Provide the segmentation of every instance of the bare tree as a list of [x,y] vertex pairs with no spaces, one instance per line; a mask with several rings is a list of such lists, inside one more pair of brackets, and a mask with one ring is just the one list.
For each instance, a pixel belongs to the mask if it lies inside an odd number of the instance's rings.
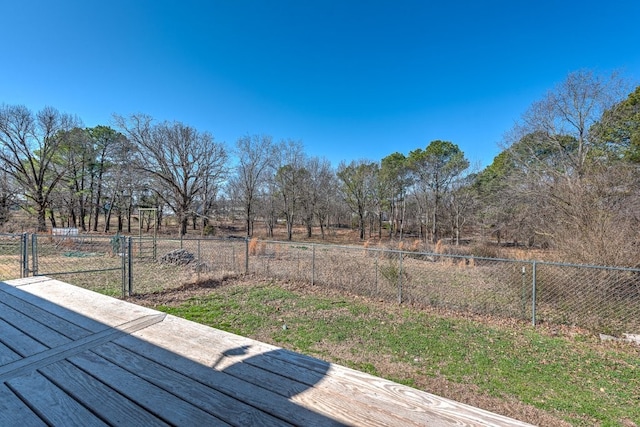
[[189,217],[196,197],[204,192],[205,184],[220,181],[226,171],[227,154],[223,145],[216,142],[211,134],[199,132],[195,129],[179,122],[152,124],[152,119],[145,115],[134,115],[127,119],[115,115],[117,124],[135,145],[136,151],[135,164],[140,171],[150,178],[153,185],[153,191],[168,205],[178,218],[181,236],[186,234]]
[[306,173],[302,176],[301,188],[302,192],[300,204],[302,220],[306,227],[308,237],[312,237],[312,227],[315,219],[320,227],[322,239],[324,239],[327,218],[331,200],[337,192],[337,185],[335,181],[335,175],[328,160],[315,157],[311,157],[305,163],[305,169]]
[[[611,109],[626,93],[629,84],[615,73],[608,76],[598,75],[586,69],[568,74],[566,79],[539,101],[535,102],[524,114],[520,122],[506,135],[506,144],[510,146],[528,136],[535,136],[537,144],[532,145],[530,150],[519,150],[522,155],[517,160],[531,164],[535,161],[538,171],[578,179],[584,174],[589,154],[598,140],[591,131],[602,118],[604,112]],[[549,152],[554,152],[553,168],[548,168]],[[540,151],[541,146],[548,149]]]
[[[124,167],[116,158],[116,153],[121,152],[122,145],[126,143],[126,139],[124,135],[107,126],[97,126],[86,130],[92,150],[93,156],[90,172],[89,195],[91,202],[92,219],[90,221],[90,226],[94,232],[98,230],[98,219],[102,204],[103,192],[105,188],[105,178],[112,169]],[[120,158],[121,162],[126,162],[126,158]]]
[[281,211],[286,221],[287,239],[292,241],[293,228],[296,217],[300,211],[304,189],[305,180],[308,180],[308,172],[305,168],[305,157],[302,145],[299,141],[290,141],[282,141],[277,147],[278,155],[277,167],[274,180],[281,202]]
[[[91,169],[94,162],[94,152],[86,130],[79,128],[75,128],[69,131],[60,132],[60,136],[63,141],[58,148],[55,162],[57,166],[66,172],[61,183],[52,194],[52,200],[49,207],[50,216],[53,217],[54,211],[58,211],[60,219],[69,227],[80,227],[83,231],[87,231],[86,221],[90,207],[90,187]],[[53,224],[56,219],[52,219]]]
[[264,135],[247,135],[237,140],[236,145],[236,154],[238,158],[238,163],[235,172],[229,183],[230,191],[234,196],[237,201],[241,203],[245,219],[247,236],[253,236],[253,231],[254,217],[259,194],[261,189],[265,184],[267,176],[272,171],[269,169],[273,167],[276,152],[271,137]]
[[365,218],[368,212],[371,208],[371,203],[373,199],[374,185],[379,168],[376,163],[363,160],[353,161],[348,165],[343,162],[338,167],[337,175],[342,183],[342,194],[345,201],[355,215],[357,215],[359,228],[359,236],[362,241],[365,237]]
[[[614,247],[631,249],[619,238],[620,232],[632,241],[636,241],[637,222],[631,214],[638,205],[633,183],[637,181],[636,168],[624,162],[624,156],[619,159],[607,155],[602,145],[602,129],[613,129],[609,121],[616,119],[616,114],[604,114],[615,110],[615,104],[623,99],[627,84],[615,74],[602,77],[587,70],[568,74],[568,78],[542,99],[532,105],[506,139],[510,159],[514,162],[508,192],[526,194],[526,199],[521,198],[523,210],[529,213],[523,223],[536,237],[541,236],[561,253],[565,259],[580,262],[611,262],[623,259],[610,243],[618,240]],[[607,140],[606,144],[616,144],[615,140]],[[616,253],[615,257],[606,256],[608,250],[610,254]],[[616,136],[615,132],[606,136]]]
[[26,199],[32,202],[36,211],[38,231],[46,231],[46,215],[51,199],[52,193],[63,178],[66,171],[56,163],[56,157],[59,153],[59,147],[64,141],[64,132],[79,126],[81,122],[76,117],[62,113],[51,107],[44,108],[34,115],[30,110],[23,106],[17,105],[1,105],[0,110],[0,141],[2,148],[0,155],[8,173],[24,190]]

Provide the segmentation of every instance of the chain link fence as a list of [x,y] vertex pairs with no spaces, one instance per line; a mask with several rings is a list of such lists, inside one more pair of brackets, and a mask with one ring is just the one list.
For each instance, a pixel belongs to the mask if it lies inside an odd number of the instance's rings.
[[25,246],[24,240],[27,235],[17,234],[8,234],[0,233],[0,280],[8,280],[23,277],[24,252]]
[[620,268],[454,255],[344,246],[258,241],[248,242],[249,271],[261,276],[304,281],[317,285],[345,291],[382,300],[414,305],[438,307],[457,311],[529,320],[534,324],[543,323],[573,325],[583,327],[596,332],[615,335],[625,333],[640,334],[640,269]]
[[246,272],[247,257],[246,253],[248,245],[246,239],[159,239],[132,237],[131,265],[132,275],[131,292],[140,294],[178,288],[193,283],[205,281],[211,282],[220,281],[227,277],[240,275]]
[[640,333],[640,269],[619,268],[479,257],[345,246],[237,239],[160,239],[135,237],[20,235],[0,235],[0,280],[30,275],[47,275],[106,294],[125,297],[131,293],[143,294],[177,288],[200,282],[216,283],[227,277],[251,273],[259,277],[301,281],[389,302],[435,307],[507,318],[516,318],[541,323],[576,325],[596,332],[614,335]]

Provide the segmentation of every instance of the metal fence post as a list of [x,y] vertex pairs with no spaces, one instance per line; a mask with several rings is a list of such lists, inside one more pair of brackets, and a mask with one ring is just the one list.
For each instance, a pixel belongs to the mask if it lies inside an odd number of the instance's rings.
[[124,298],[128,296],[127,275],[126,262],[127,248],[126,237],[121,235],[120,239],[120,246],[118,255],[121,257],[121,279],[122,297]]
[[37,246],[37,234],[32,234],[31,237],[31,249],[32,265],[31,272],[33,276],[37,275],[38,273],[38,262],[37,257],[38,253]]
[[245,237],[245,274],[248,274],[249,272],[249,237]]
[[375,265],[375,294],[378,295],[379,291],[378,275],[379,265],[379,260],[381,251],[380,250],[376,250]]
[[127,241],[128,243],[126,255],[128,266],[128,287],[129,295],[133,295],[133,246],[132,241],[133,243],[133,237],[128,237]]
[[521,271],[522,281],[522,294],[521,298],[522,312],[521,317],[522,315],[522,319],[526,319],[526,268],[523,264]]
[[20,255],[20,264],[21,278],[27,277],[29,273],[28,254],[27,241],[28,243],[27,237],[27,233],[23,233],[21,236],[21,241],[20,246],[21,250]]
[[398,304],[401,304],[402,302],[403,297],[402,292],[402,260],[403,256],[401,251],[399,251],[398,254],[399,258],[398,279]]
[[315,283],[315,255],[316,249],[315,244],[312,244],[312,273],[311,284],[314,285]]
[[536,282],[536,278],[537,266],[536,261],[533,261],[532,264],[532,323],[534,327],[536,324],[536,287],[537,283]]
[[200,272],[202,268],[201,253],[201,239],[197,239],[197,262],[196,267],[197,277],[197,281],[200,282]]

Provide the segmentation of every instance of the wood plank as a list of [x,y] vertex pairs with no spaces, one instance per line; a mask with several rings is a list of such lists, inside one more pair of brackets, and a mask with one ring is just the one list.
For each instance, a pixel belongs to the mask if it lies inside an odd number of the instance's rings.
[[168,350],[130,336],[126,336],[114,342],[164,366],[169,367],[208,386],[253,406],[276,417],[298,425],[344,425],[336,420],[307,408],[294,404],[286,397],[268,390],[262,387],[258,388],[254,385],[218,371],[208,366],[183,357],[177,352]]
[[[388,411],[366,404],[338,397],[331,390],[327,392],[322,385],[316,388],[311,388],[309,384],[304,384],[288,378],[281,377],[277,373],[265,371],[257,368],[248,363],[239,362],[225,367],[224,373],[236,376],[239,381],[244,381],[254,384],[254,390],[265,389],[286,397],[298,395],[293,401],[297,402],[299,406],[325,417],[323,424],[330,422],[346,423],[350,425],[384,426],[393,425],[423,425],[427,421],[434,422],[438,420],[436,416],[427,417],[423,415],[418,421],[413,421],[394,411]],[[248,359],[244,359],[245,362],[267,356],[274,351],[255,355]],[[201,381],[207,381],[207,372],[202,371],[197,374],[197,378]],[[143,349],[137,346],[133,342],[129,344],[137,350],[144,352],[145,356],[152,357]],[[159,363],[164,363],[168,358],[160,356],[156,359]],[[129,341],[129,338],[123,338],[117,342],[124,340]],[[166,364],[175,367],[174,362]],[[243,399],[251,399],[250,396]],[[291,406],[290,402],[285,406]],[[282,350],[277,348],[276,352]],[[208,351],[215,351],[215,348]]]
[[0,343],[0,366],[22,359],[22,356],[21,356],[12,350],[1,342]]
[[35,427],[46,426],[46,423],[32,412],[30,408],[26,405],[4,384],[0,384],[0,426],[14,426],[19,425],[22,427]]
[[[69,322],[95,333],[107,329],[108,326],[89,318],[83,314],[73,311],[73,307],[68,308],[62,305],[47,300],[46,296],[35,295],[26,291],[31,285],[29,284],[21,286],[11,286],[10,284],[16,281],[7,281],[5,282],[0,282],[0,289],[5,293],[13,296],[56,316],[65,319]],[[35,283],[51,282],[52,279],[38,278],[42,280]]]
[[[335,389],[326,387],[330,375],[329,370],[330,365],[326,361],[325,375],[315,371],[311,377],[307,369],[298,366],[288,370],[287,375],[282,375],[273,367],[278,365],[269,361],[273,359],[277,360],[279,353],[289,351],[278,349],[245,359],[239,363],[225,367],[224,372],[243,380],[290,398],[294,402],[315,411],[330,415],[334,418],[350,425],[384,426],[395,425],[409,426],[413,425],[420,426],[426,423],[432,425],[440,419],[437,415],[423,413],[418,417],[408,416],[402,411],[383,409],[379,407],[375,399],[361,400],[355,400],[349,395],[338,395]],[[267,366],[272,369],[266,370],[258,367]],[[297,382],[296,377],[302,379]]]
[[71,363],[83,370],[118,392],[135,402],[167,423],[177,425],[229,425],[219,419],[164,390],[127,371],[121,367],[106,360],[91,352],[88,351],[68,359]]
[[[233,425],[242,426],[253,425],[272,426],[276,427],[286,425],[284,421],[261,411],[237,399],[228,396],[211,387],[206,386],[200,382],[203,378],[193,379],[165,366],[154,362],[131,351],[113,343],[109,343],[92,350],[97,354],[113,363],[118,365],[139,376],[149,382],[187,401]],[[213,382],[224,381],[224,375],[212,370],[208,370],[219,378]]]
[[164,426],[168,425],[133,402],[67,361],[60,361],[40,369],[40,373],[53,383],[82,404],[89,408],[109,424],[114,425]]
[[419,419],[423,416],[437,415],[438,420],[462,426],[493,426],[532,427],[530,424],[432,394],[335,364],[323,385],[339,395],[362,402],[371,402],[375,401],[375,405],[385,410],[413,414],[412,419]]
[[280,348],[275,346],[223,331],[171,315],[167,315],[163,322],[161,327],[152,327],[137,331],[132,336],[179,353],[182,356],[202,364],[215,367],[220,370],[241,360]]
[[1,342],[12,350],[20,355],[20,356],[25,357],[42,352],[49,348],[28,335],[17,329],[12,325],[0,319],[0,342]]
[[47,300],[51,303],[70,309],[87,318],[112,327],[142,317],[159,313],[154,310],[81,288],[53,279],[46,281],[33,283],[19,287],[19,290]]
[[4,365],[0,365],[0,382],[12,377],[17,376],[25,375],[31,371],[63,359],[96,346],[115,339],[129,332],[137,330],[162,321],[166,315],[159,313],[158,314],[137,319],[120,326],[119,328],[110,328],[74,341],[68,343]]
[[90,331],[74,324],[62,317],[53,314],[39,307],[0,289],[0,300],[18,311],[48,326],[52,329],[56,330],[71,339],[78,339],[92,333]]
[[35,320],[28,316],[1,302],[0,303],[0,318],[24,333],[32,337],[36,337],[39,342],[50,348],[70,342],[70,339],[56,330],[51,328],[45,324]]
[[101,427],[106,425],[83,406],[49,381],[43,376],[35,372],[29,375],[14,378],[6,382],[7,386],[37,414],[41,418],[46,421],[49,425],[57,425],[87,427],[92,426]]
[[[323,386],[329,388],[337,396],[341,396],[345,399],[367,404],[375,400],[377,406],[389,411],[403,411],[403,415],[417,422],[423,417],[437,415],[440,420],[453,422],[462,425],[473,425],[482,419],[482,425],[498,425],[531,426],[525,423],[444,398],[352,369],[337,365],[331,365],[330,372],[325,375]],[[271,352],[269,357],[245,360],[246,363],[252,363],[274,372],[279,372],[288,377],[295,377],[302,366],[304,369],[305,379],[313,378],[313,374],[309,374],[306,370],[311,370],[317,374],[322,367],[317,361],[302,354],[289,351]]]
[[3,282],[13,287],[18,287],[35,283],[43,282],[51,280],[49,277],[43,276],[32,276],[28,277],[8,280],[6,280]]

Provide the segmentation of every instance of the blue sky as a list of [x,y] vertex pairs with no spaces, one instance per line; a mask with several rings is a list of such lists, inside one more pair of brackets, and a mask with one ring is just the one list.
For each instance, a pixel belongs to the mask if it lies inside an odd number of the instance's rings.
[[604,73],[619,70],[634,83],[640,81],[640,1],[578,1],[374,1],[267,1],[121,0],[99,1],[1,0],[0,5],[0,104],[23,104],[35,111],[46,105],[80,116],[86,126],[110,125],[112,114],[146,113],[158,120],[178,120],[212,134],[232,147],[236,139],[246,134],[268,134],[277,139],[301,140],[308,155],[328,158],[333,164],[358,159],[379,160],[396,151],[406,154],[439,138],[457,144],[473,164],[486,167],[500,151],[499,141],[528,107],[565,78],[569,72],[587,68]]

